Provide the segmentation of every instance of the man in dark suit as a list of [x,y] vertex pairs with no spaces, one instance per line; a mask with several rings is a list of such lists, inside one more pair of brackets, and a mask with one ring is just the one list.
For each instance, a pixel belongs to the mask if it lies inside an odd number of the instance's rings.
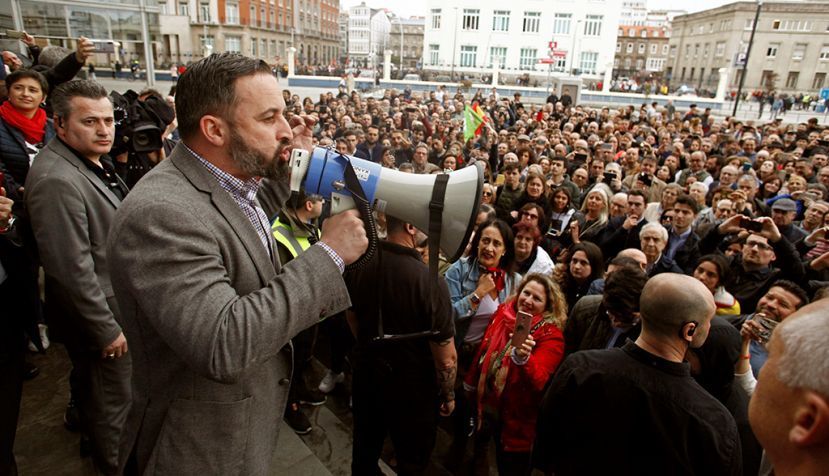
[[101,84],[90,81],[75,80],[62,84],[51,94],[57,135],[36,157],[25,182],[25,198],[45,274],[45,313],[53,338],[64,343],[73,364],[71,379],[72,392],[78,407],[82,434],[90,439],[92,455],[98,470],[105,474],[117,474],[119,437],[130,406],[129,378],[131,369],[126,340],[119,323],[119,312],[112,289],[109,264],[105,252],[111,222],[128,189],[115,173],[112,164],[105,155],[111,149],[114,136],[113,106]]
[[674,207],[675,214],[671,225],[668,229],[668,242],[663,256],[673,261],[687,274],[691,274],[695,268],[700,257],[699,244],[700,238],[693,230],[692,226],[698,212],[698,203],[687,195],[683,194],[677,198]]
[[333,216],[324,223],[320,240],[281,268],[267,218],[256,197],[261,187],[276,202],[287,199],[288,162],[293,148],[311,149],[314,119],[295,115],[289,125],[284,116],[285,104],[280,87],[265,62],[230,53],[214,54],[190,66],[179,79],[176,103],[182,140],[170,156],[141,180],[119,211],[112,228],[108,254],[115,268],[129,270],[113,280],[134,359],[133,380],[134,403],[122,439],[122,460],[126,474],[268,474],[289,389],[292,366],[291,338],[320,320],[348,307],[350,302],[341,272],[368,248],[363,224],[354,210]]
[[366,135],[365,141],[357,145],[355,156],[361,158],[375,162],[381,162],[383,151],[383,147],[379,140],[379,129],[375,126],[372,125],[368,127]]

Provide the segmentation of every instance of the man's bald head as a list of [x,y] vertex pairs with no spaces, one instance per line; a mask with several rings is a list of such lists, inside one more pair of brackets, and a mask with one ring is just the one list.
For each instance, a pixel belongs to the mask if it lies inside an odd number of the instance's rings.
[[617,256],[622,257],[626,257],[635,260],[640,266],[644,271],[647,266],[647,258],[645,254],[641,250],[634,248],[627,248],[619,252]]
[[643,329],[652,334],[669,337],[676,337],[686,323],[696,321],[697,325],[692,346],[697,347],[703,344],[707,335],[708,324],[713,316],[716,308],[712,293],[700,282],[689,276],[672,273],[664,273],[651,278],[643,290],[640,300],[640,307],[643,324]]

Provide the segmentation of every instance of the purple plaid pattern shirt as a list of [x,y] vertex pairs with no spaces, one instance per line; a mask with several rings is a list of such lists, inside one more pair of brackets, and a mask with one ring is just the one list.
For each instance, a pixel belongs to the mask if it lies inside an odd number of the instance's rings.
[[[221,187],[228,192],[246,216],[258,235],[269,256],[273,259],[273,245],[268,218],[256,200],[260,184],[260,179],[254,178],[243,181],[225,172],[207,161],[184,144],[188,151],[214,176]],[[331,248],[323,242],[318,242],[314,245],[322,247],[335,263],[341,274],[344,270],[345,264],[342,258]]]
[[268,218],[256,200],[256,196],[260,185],[259,179],[253,178],[243,181],[229,174],[207,161],[188,147],[187,148],[214,177],[222,188],[227,191],[243,212],[257,233],[263,245],[271,258],[273,257],[273,252]]

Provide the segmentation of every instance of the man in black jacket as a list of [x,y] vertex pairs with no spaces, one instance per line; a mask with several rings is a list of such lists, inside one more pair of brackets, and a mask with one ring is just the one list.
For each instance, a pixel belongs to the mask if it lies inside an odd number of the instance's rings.
[[[784,238],[770,217],[761,217],[752,221],[762,224],[760,231],[749,231],[741,255],[727,257],[729,264],[729,271],[725,277],[724,285],[740,303],[742,313],[753,313],[759,300],[771,287],[774,282],[780,279],[786,279],[799,283],[805,275],[804,267],[793,244]],[[734,215],[710,231],[699,243],[700,253],[705,254],[717,251],[717,247],[726,235],[735,234],[745,229],[741,227],[740,220],[747,218],[742,215]],[[771,266],[772,262],[776,263],[775,267]]]

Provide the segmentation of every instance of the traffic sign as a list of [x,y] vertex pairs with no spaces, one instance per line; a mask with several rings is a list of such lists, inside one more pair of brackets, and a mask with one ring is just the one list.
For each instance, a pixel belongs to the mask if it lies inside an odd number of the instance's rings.
[[567,50],[563,50],[556,49],[552,50],[551,55],[553,57],[566,57],[567,55]]
[[555,64],[557,60],[553,58],[539,58],[538,62],[542,64]]

